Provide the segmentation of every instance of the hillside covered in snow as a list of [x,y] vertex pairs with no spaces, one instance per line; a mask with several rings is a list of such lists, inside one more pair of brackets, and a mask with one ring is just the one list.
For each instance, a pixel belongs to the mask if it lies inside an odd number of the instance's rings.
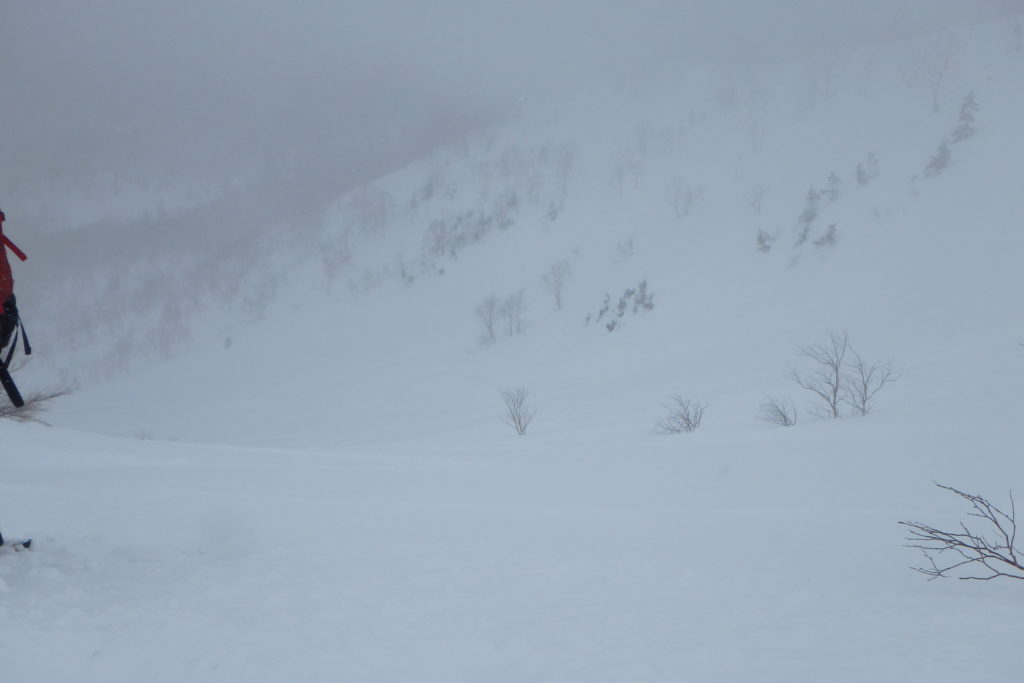
[[[925,581],[898,521],[921,520],[955,528],[968,510],[934,482],[983,495],[1009,509],[1009,489],[1024,486],[1019,426],[1024,382],[1024,223],[1017,168],[1024,155],[1024,51],[1019,17],[897,42],[846,47],[816,58],[740,67],[690,66],[663,77],[521,102],[516,111],[393,172],[299,213],[276,213],[273,184],[168,191],[168,200],[141,216],[123,196],[93,229],[20,237],[9,206],[7,232],[33,255],[16,269],[21,307],[37,352],[14,372],[25,393],[69,390],[33,422],[0,421],[0,532],[37,537],[32,551],[0,553],[0,644],[14,681],[752,681],[1016,681],[1020,582]],[[835,396],[823,395],[820,352],[844,351]],[[518,415],[510,414],[509,396],[525,398]]]

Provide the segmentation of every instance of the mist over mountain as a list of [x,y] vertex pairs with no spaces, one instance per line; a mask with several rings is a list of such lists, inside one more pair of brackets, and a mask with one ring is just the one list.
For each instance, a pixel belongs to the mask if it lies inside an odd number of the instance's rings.
[[148,211],[184,209],[224,196],[226,188],[246,188],[250,197],[272,192],[281,213],[319,210],[329,197],[407,162],[458,136],[496,121],[523,103],[609,82],[631,87],[669,77],[694,64],[758,64],[925,33],[1008,13],[1015,3],[996,0],[973,2],[908,0],[846,4],[793,0],[769,3],[741,0],[722,2],[486,2],[332,2],[309,0],[293,3],[188,1],[166,6],[120,0],[84,3],[65,1],[11,4],[0,32],[0,74],[6,90],[1,106],[4,199],[34,233],[75,228],[111,218],[140,218]]

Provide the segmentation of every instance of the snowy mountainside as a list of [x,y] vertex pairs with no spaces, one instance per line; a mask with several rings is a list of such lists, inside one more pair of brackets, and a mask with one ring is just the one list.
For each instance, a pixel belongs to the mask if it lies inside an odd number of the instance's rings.
[[[903,519],[955,528],[967,511],[932,482],[955,485],[1003,504],[1024,479],[1018,426],[1024,382],[1023,235],[1016,168],[1024,150],[1024,58],[1004,24],[960,30],[938,96],[907,64],[948,43],[945,36],[750,71],[693,70],[672,81],[524,105],[516,117],[340,198],[320,216],[279,216],[255,230],[270,203],[254,201],[245,217],[212,204],[199,213],[170,214],[115,249],[83,239],[70,260],[44,240],[15,274],[37,355],[15,375],[26,392],[77,375],[81,387],[42,416],[51,426],[0,420],[0,532],[36,538],[31,552],[0,551],[0,644],[4,683],[153,681],[666,681],[1018,681],[1020,581],[930,582],[906,568],[927,561],[905,546]],[[898,373],[866,416],[815,417],[813,400],[789,375],[809,369],[799,349],[844,331],[868,363],[892,361]],[[690,434],[658,434],[673,393],[706,406],[701,426]],[[536,412],[523,437],[502,421],[500,390],[523,385]],[[767,395],[793,402],[798,423],[788,429],[757,419]],[[971,136],[953,141],[969,93],[977,103]],[[27,274],[40,261],[68,266],[52,279]]]
[[[184,255],[188,246],[111,274],[97,316],[75,294],[61,299],[58,329],[71,321],[102,326],[63,333],[59,344],[43,341],[48,356],[74,344],[66,372],[86,370],[87,387],[53,418],[106,431],[205,440],[233,440],[241,430],[252,443],[376,438],[449,424],[451,414],[477,416],[481,430],[501,430],[492,400],[503,386],[525,384],[547,405],[535,425],[588,415],[598,424],[642,431],[655,421],[663,398],[679,391],[715,405],[707,421],[748,422],[761,394],[790,391],[785,375],[799,347],[845,329],[859,352],[912,364],[914,358],[975,343],[1011,342],[1020,322],[1009,311],[1018,283],[1019,208],[1005,199],[1014,193],[1013,165],[1024,143],[1016,130],[1021,54],[1010,50],[1002,26],[835,56],[821,64],[778,64],[749,72],[693,70],[675,82],[526,107],[510,124],[478,134],[340,199],[315,229],[283,223],[271,233],[231,241],[192,264]],[[935,112],[926,86],[908,85],[906,61],[952,39],[957,49]],[[499,305],[521,290],[523,332],[482,346],[478,308],[494,295]],[[174,411],[159,405],[133,426],[114,406],[134,385],[161,382]],[[974,136],[952,144],[948,166],[930,178],[925,168],[957,126],[962,102],[971,93],[978,103]],[[629,303],[621,318],[615,310],[626,291],[648,287],[652,310]],[[565,276],[560,310],[543,277],[559,266]],[[374,415],[392,412],[406,417],[370,435]],[[233,400],[238,393],[267,396],[263,411]],[[118,366],[136,371],[97,385],[91,378]],[[276,406],[304,405],[302,421]],[[165,365],[145,359],[178,356]]]

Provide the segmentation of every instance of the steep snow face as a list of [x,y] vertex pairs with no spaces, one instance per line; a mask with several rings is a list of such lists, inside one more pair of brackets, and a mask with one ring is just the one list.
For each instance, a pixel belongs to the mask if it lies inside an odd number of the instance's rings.
[[[954,528],[965,513],[933,480],[1006,501],[1006,488],[1024,480],[1018,429],[1024,371],[1022,224],[1016,168],[1024,154],[1024,56],[1008,26],[994,25],[931,39],[748,72],[694,71],[676,83],[525,105],[513,119],[341,198],[321,216],[284,220],[268,239],[236,225],[208,249],[205,224],[161,238],[159,255],[145,239],[106,254],[99,246],[46,284],[17,273],[38,356],[16,374],[26,393],[75,373],[81,386],[44,416],[54,427],[0,422],[0,523],[5,534],[37,536],[31,553],[0,552],[0,646],[12,681],[482,680],[486,681],[1015,680],[1016,583],[925,582],[905,566],[924,561],[902,545],[901,519],[919,519]],[[816,417],[825,406],[791,379],[816,370],[801,349],[843,334],[866,363],[898,371],[862,417],[843,401],[841,420]],[[705,407],[702,423],[692,434],[660,434],[674,395]],[[522,437],[506,423],[501,390],[522,386],[533,418]],[[768,396],[796,409],[797,425],[785,429],[757,419]]]

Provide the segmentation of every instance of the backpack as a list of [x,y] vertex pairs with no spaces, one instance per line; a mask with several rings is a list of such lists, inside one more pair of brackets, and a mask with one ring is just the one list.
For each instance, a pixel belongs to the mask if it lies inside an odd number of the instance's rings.
[[11,294],[3,304],[3,309],[0,313],[0,349],[5,349],[10,343],[11,347],[3,364],[8,365],[17,345],[17,333],[20,329],[26,355],[31,355],[31,347],[25,334],[23,325],[17,308],[15,295]]

